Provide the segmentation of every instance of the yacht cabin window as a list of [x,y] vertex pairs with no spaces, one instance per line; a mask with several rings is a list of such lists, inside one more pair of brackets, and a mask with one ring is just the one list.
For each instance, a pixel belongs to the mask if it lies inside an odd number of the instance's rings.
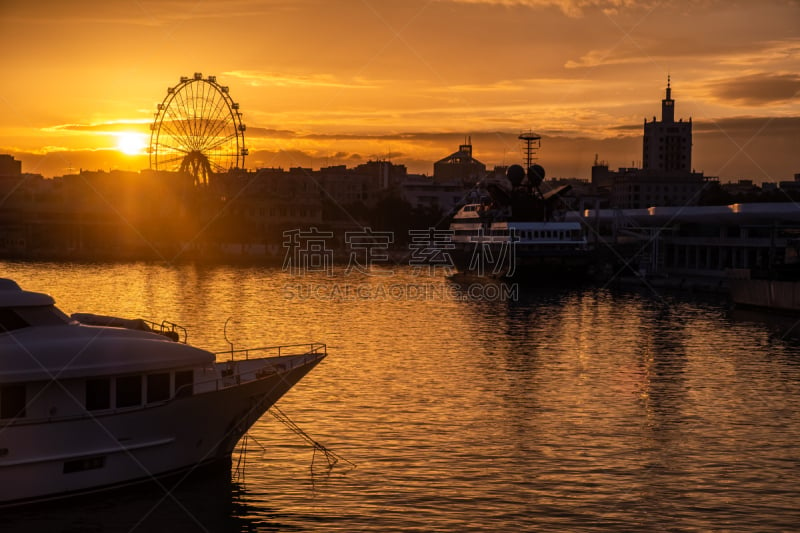
[[71,321],[65,314],[53,306],[34,306],[30,307],[4,308],[0,309],[0,333],[7,331],[24,328],[33,325],[39,326],[60,325]]
[[86,410],[100,410],[110,408],[110,393],[111,391],[110,378],[97,378],[86,380]]
[[8,308],[0,308],[0,333],[28,327],[29,325],[15,310]]
[[[146,403],[152,403],[166,401],[171,398],[171,374],[167,372],[145,375],[122,376],[114,378],[115,389],[112,394],[112,378],[106,377],[87,379],[85,383],[85,406],[88,411],[109,409],[113,407],[118,408],[134,407],[142,405],[143,392],[142,387],[144,379]],[[175,397],[189,396],[193,394],[193,370],[175,372]],[[116,401],[112,406],[112,395]]]
[[170,373],[158,373],[156,374],[150,374],[146,376],[147,394],[147,403],[159,402],[168,400],[170,396]]
[[185,371],[175,371],[175,396],[180,397],[191,396],[193,393],[193,370],[187,370]]
[[25,417],[26,401],[26,392],[24,384],[12,384],[0,386],[0,418],[5,419],[21,417]]
[[142,404],[142,378],[139,374],[132,376],[122,376],[116,378],[116,407],[120,408],[138,406]]
[[68,316],[54,306],[53,305],[43,306],[21,307],[16,309],[20,316],[30,324],[38,326],[58,325],[73,322]]

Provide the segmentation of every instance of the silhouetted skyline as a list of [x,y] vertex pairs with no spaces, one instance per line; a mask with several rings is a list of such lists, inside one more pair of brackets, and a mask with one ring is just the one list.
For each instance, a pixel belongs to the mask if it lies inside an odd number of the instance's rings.
[[433,163],[470,135],[476,157],[489,165],[521,162],[519,131],[533,129],[544,137],[541,161],[551,176],[588,178],[595,153],[613,168],[640,164],[643,120],[658,114],[668,74],[671,78],[677,117],[693,118],[695,170],[724,179],[750,178],[758,182],[787,180],[800,171],[798,92],[800,88],[799,3],[794,1],[674,3],[607,0],[447,0],[432,2],[309,2],[290,4],[243,0],[235,3],[156,2],[26,2],[10,0],[0,4],[0,37],[6,81],[0,90],[0,151],[23,160],[24,171],[53,176],[81,168],[141,170],[149,165],[144,153],[157,104],[181,76],[216,75],[240,105],[247,127],[248,167],[354,165],[373,159],[391,159],[416,172],[432,173]]

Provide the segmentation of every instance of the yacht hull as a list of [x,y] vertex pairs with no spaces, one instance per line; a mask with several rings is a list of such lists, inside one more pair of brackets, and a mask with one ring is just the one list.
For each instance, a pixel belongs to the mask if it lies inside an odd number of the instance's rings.
[[30,503],[153,481],[165,476],[229,458],[238,440],[274,403],[325,357],[324,353],[305,354],[216,364],[215,373],[221,376],[206,387],[197,387],[193,395],[174,399],[158,404],[94,416],[85,416],[10,424],[0,430],[0,507]]
[[548,280],[559,279],[575,281],[587,278],[592,264],[591,252],[584,250],[543,250],[539,247],[516,243],[512,246],[508,243],[457,243],[451,253],[454,265],[459,272],[469,275],[505,278],[538,279]]

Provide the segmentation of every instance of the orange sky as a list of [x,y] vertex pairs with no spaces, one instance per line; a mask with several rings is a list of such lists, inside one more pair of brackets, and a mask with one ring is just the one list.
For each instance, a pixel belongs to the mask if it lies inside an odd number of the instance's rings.
[[[0,0],[0,41],[4,79],[0,87],[0,153],[10,153],[23,162],[23,171],[53,176],[75,169],[141,169],[149,167],[147,155],[125,155],[119,149],[142,152],[157,105],[182,76],[215,75],[240,105],[247,128],[248,167],[349,165],[386,157],[416,172],[432,173],[432,165],[471,135],[475,156],[489,166],[523,161],[516,134],[530,128],[544,136],[539,160],[550,176],[587,178],[596,153],[613,168],[640,164],[643,119],[659,115],[668,73],[671,77],[677,117],[694,120],[694,169],[726,181],[749,177],[757,182],[787,180],[800,171],[800,3],[796,0],[739,1],[735,0],[664,1],[650,0],[290,0],[136,0],[56,1]],[[141,131],[138,138],[120,133]]]

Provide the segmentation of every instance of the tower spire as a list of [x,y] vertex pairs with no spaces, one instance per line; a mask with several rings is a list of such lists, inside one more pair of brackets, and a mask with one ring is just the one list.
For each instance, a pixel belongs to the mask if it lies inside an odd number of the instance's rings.
[[668,75],[668,81],[666,91],[666,97],[662,101],[662,122],[667,123],[674,123],[674,101],[671,97],[671,77],[672,76]]

